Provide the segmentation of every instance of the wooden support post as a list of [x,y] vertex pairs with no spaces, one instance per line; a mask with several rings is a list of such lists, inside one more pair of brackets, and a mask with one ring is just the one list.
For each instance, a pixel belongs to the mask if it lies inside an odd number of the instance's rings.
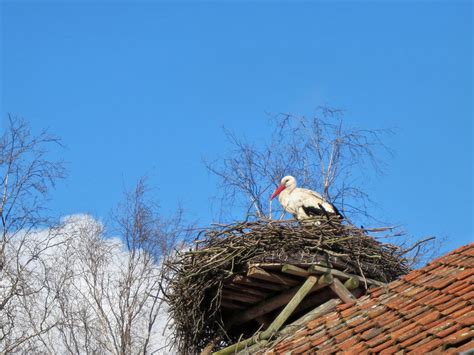
[[318,278],[310,275],[301,287],[291,300],[273,322],[266,331],[262,333],[262,339],[268,339],[275,332],[279,330],[284,323],[291,315],[296,308],[311,290],[318,280]]
[[344,286],[349,290],[352,290],[358,288],[360,284],[360,280],[358,278],[352,277],[348,279],[344,282]]
[[328,273],[321,275],[318,280],[318,285],[324,286],[325,285],[331,285],[329,284],[333,283],[334,279],[333,275],[329,273]]
[[214,353],[216,355],[232,354],[241,350],[248,346],[251,346],[259,340],[265,340],[270,338],[273,334],[279,330],[284,323],[286,321],[308,293],[312,290],[318,280],[317,277],[310,276],[299,289],[282,311],[272,323],[264,332],[256,334],[255,336],[221,350]]
[[347,303],[352,304],[356,302],[354,295],[343,285],[339,279],[334,279],[333,283],[329,286],[331,290],[335,292],[338,297],[345,303]]
[[301,317],[297,320],[287,326],[283,330],[282,328],[281,334],[289,334],[293,332],[297,328],[305,324],[310,321],[328,313],[334,309],[335,309],[337,305],[342,302],[338,299],[331,299],[326,302],[318,306],[314,309]]

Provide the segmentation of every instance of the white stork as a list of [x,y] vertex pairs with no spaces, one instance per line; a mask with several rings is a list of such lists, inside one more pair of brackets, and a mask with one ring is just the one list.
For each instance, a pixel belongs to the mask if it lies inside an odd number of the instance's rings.
[[284,209],[284,210],[293,215],[296,219],[301,220],[307,219],[316,216],[326,215],[327,216],[333,216],[335,215],[342,219],[342,216],[335,206],[324,199],[321,195],[314,191],[307,189],[296,187],[296,179],[292,176],[285,176],[281,181],[281,185],[275,190],[270,199],[271,200],[277,196],[280,203]]

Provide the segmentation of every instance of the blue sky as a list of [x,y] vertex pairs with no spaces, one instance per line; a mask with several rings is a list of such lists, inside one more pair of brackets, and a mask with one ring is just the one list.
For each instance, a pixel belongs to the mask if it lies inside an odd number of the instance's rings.
[[1,6],[1,123],[4,128],[7,112],[26,118],[36,130],[46,127],[63,139],[67,149],[59,154],[69,163],[69,177],[53,194],[52,208],[60,214],[88,212],[102,219],[119,199],[124,185],[130,186],[140,175],[149,174],[164,211],[172,210],[180,200],[191,217],[205,224],[212,222],[211,198],[216,192],[216,181],[206,172],[202,159],[216,159],[229,148],[221,131],[224,126],[257,141],[267,134],[267,112],[313,113],[318,106],[326,104],[347,110],[346,120],[351,125],[366,128],[397,127],[397,135],[386,140],[395,153],[385,175],[370,182],[369,192],[380,207],[373,212],[378,217],[401,225],[413,236],[435,235],[448,238],[444,248],[448,250],[473,240],[473,206],[472,6],[470,2],[443,1],[397,2],[139,2],[3,2]]

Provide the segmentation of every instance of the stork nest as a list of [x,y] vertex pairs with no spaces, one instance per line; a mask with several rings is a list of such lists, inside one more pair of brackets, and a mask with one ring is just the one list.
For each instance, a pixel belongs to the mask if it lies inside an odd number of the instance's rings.
[[302,263],[310,263],[322,257],[336,259],[345,266],[345,270],[369,278],[384,282],[389,282],[410,271],[409,262],[404,256],[406,251],[396,246],[380,242],[369,234],[385,232],[385,236],[391,233],[392,228],[362,229],[340,223],[339,221],[326,219],[318,223],[310,223],[302,224],[296,221],[286,221],[264,220],[239,222],[227,225],[216,225],[199,233],[194,247],[190,250],[178,252],[166,262],[168,291],[166,295],[170,314],[175,329],[174,338],[175,345],[180,353],[197,353],[218,336],[222,339],[218,348],[239,341],[228,336],[224,330],[220,306],[220,293],[226,280],[235,275],[242,275],[246,273],[250,264],[263,262]]

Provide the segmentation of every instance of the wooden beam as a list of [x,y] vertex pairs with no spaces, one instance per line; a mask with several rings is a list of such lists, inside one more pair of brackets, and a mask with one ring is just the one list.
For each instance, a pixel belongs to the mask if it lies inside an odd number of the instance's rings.
[[245,306],[241,305],[235,303],[230,300],[221,300],[220,304],[222,308],[225,308],[235,310],[241,310],[246,308]]
[[327,273],[322,275],[321,275],[318,280],[318,285],[324,286],[333,283],[334,279],[333,275],[331,273]]
[[281,332],[283,334],[288,334],[294,332],[295,328],[302,326],[308,322],[317,318],[335,309],[337,305],[341,303],[340,299],[331,299],[326,302],[318,306],[311,311],[307,313],[292,323],[286,326]]
[[246,294],[257,296],[261,298],[266,298],[269,294],[269,292],[262,291],[262,290],[251,287],[249,287],[241,285],[232,284],[228,284],[224,286],[224,289],[227,289]]
[[[312,274],[319,274],[330,273],[334,276],[343,280],[346,280],[350,278],[356,278],[360,280],[358,281],[364,283],[364,278],[360,276],[343,272],[339,270],[321,266],[317,265],[313,265],[307,270]],[[367,284],[371,284],[379,286],[384,286],[385,284],[379,281],[368,278],[365,278]]]
[[262,300],[262,297],[257,296],[249,294],[246,294],[230,290],[224,288],[221,293],[223,301],[224,300],[231,300],[240,301],[240,302],[253,304],[258,302]]
[[257,263],[249,265],[249,268],[253,267],[257,267],[263,269],[273,271],[279,271],[283,265],[282,263]]
[[261,338],[263,339],[267,339],[273,335],[277,331],[281,328],[281,327],[291,315],[304,298],[309,294],[318,281],[318,278],[314,276],[309,276],[301,287],[298,291],[292,298],[282,311],[271,324],[266,331],[264,331]]
[[268,339],[277,332],[294,311],[298,305],[317,283],[318,278],[311,275],[297,291],[286,306],[268,328],[268,329],[248,339],[230,346],[214,353],[214,355],[222,355],[235,353],[245,348],[254,344],[259,340],[264,340]]
[[300,283],[300,281],[283,275],[279,275],[274,273],[271,273],[267,271],[257,267],[252,267],[247,271],[247,276],[253,278],[282,285],[289,287],[295,286]]
[[301,277],[307,277],[311,274],[308,271],[300,267],[289,264],[284,264],[281,269],[282,272],[285,273]]
[[360,280],[359,279],[354,277],[351,277],[344,282],[344,286],[349,290],[352,290],[358,288],[360,284]]
[[337,294],[338,297],[345,303],[352,304],[356,302],[356,300],[353,294],[343,285],[339,279],[335,278],[332,284],[330,285],[329,286],[332,291]]
[[298,291],[299,287],[296,287],[271,298],[260,303],[244,311],[234,315],[226,321],[225,320],[226,329],[230,329],[232,326],[241,324],[263,315],[268,313],[280,307],[289,302],[294,295]]
[[280,291],[286,288],[285,286],[280,285],[272,283],[268,283],[263,281],[250,278],[241,275],[238,275],[234,276],[231,282],[235,284],[243,285],[251,287],[256,287],[262,289],[274,291]]

